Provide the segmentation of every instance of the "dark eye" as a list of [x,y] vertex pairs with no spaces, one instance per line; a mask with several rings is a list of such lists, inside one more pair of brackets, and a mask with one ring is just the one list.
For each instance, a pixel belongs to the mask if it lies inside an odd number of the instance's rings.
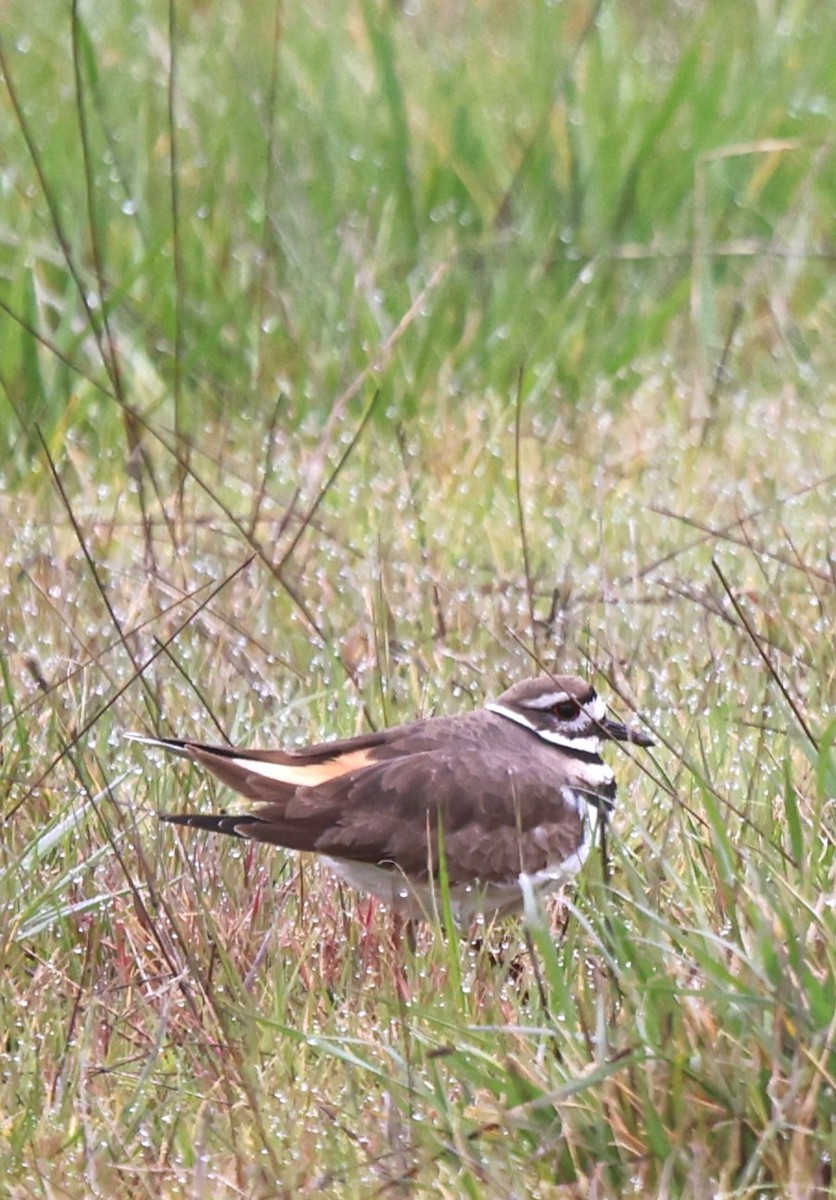
[[564,721],[571,721],[579,714],[579,708],[576,702],[572,701],[562,701],[553,706],[552,711],[558,718]]

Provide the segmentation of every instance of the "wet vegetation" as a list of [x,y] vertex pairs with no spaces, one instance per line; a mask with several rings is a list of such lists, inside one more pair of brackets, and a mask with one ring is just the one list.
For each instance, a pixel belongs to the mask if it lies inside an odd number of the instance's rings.
[[[836,1107],[836,685],[834,151],[836,16],[812,0],[758,4],[481,3],[143,4],[12,0],[3,7],[0,202],[0,472],[2,479],[0,982],[0,1191],[13,1197],[556,1196],[831,1196]],[[389,914],[347,892],[311,861],[160,825],[156,811],[231,803],[231,796],[198,772],[124,742],[125,730],[290,747],[428,713],[465,711],[543,665],[590,676],[622,716],[641,711],[660,742],[651,754],[609,751],[621,790],[606,849],[535,927],[483,930],[481,947],[426,927],[411,953]]]

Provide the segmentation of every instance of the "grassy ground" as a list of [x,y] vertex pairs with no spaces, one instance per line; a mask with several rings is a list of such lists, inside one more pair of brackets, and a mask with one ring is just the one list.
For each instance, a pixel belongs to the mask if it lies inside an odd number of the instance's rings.
[[[833,234],[836,15],[814,0],[766,4],[383,4],[78,4],[3,5],[0,212],[2,847],[0,851],[0,1194],[12,1197],[421,1197],[829,1197],[836,1130],[836,620],[833,525],[836,454]],[[502,962],[427,928],[411,956],[385,913],[339,889],[315,863],[159,826],[156,810],[228,803],[229,795],[195,772],[123,742],[124,729],[292,745],[432,712],[466,711],[539,664],[590,675],[622,714],[642,712],[660,739],[653,753],[611,754],[621,789],[608,852],[533,932],[537,969],[512,926]]]

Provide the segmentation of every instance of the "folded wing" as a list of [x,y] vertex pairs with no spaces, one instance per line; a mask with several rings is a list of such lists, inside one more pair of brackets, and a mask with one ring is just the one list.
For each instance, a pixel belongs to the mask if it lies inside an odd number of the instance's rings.
[[451,883],[512,881],[522,871],[533,874],[569,857],[583,838],[582,819],[572,801],[537,766],[536,755],[510,766],[500,748],[418,741],[414,750],[389,731],[291,753],[280,751],[245,751],[158,739],[156,743],[204,765],[228,785],[257,804],[251,814],[164,814],[165,820],[276,845],[399,870],[416,881],[436,874],[443,843]]

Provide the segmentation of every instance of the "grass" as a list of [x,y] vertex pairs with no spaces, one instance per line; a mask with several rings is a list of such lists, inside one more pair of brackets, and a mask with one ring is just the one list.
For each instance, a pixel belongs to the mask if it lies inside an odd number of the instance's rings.
[[[834,497],[833,63],[836,21],[821,4],[543,5],[350,6],[46,4],[4,8],[0,273],[0,429],[4,571],[0,623],[3,842],[0,854],[0,1178],[9,1197],[533,1196],[822,1197],[834,1194],[836,927]],[[652,754],[612,755],[621,790],[607,852],[532,932],[535,962],[512,925],[502,962],[428,927],[411,956],[386,913],[338,888],[317,864],[160,826],[156,811],[229,801],[205,776],[122,741],[127,729],[289,745],[477,704],[540,663],[592,676],[622,714],[644,713],[661,743]]]

